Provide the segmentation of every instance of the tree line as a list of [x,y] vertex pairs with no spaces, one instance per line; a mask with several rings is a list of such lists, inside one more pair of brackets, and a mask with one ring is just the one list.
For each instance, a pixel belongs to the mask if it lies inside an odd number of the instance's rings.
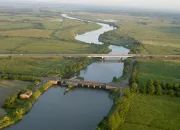
[[157,80],[154,81],[152,80],[151,79],[146,82],[146,84],[138,87],[138,83],[137,76],[138,73],[137,68],[137,64],[134,65],[136,66],[134,66],[132,75],[130,79],[131,89],[133,89],[133,91],[137,91],[143,94],[147,93],[148,94],[152,94],[150,95],[154,94],[159,95],[166,94],[172,96],[176,96],[180,97],[180,83],[161,82]]
[[28,81],[33,82],[38,81],[42,81],[42,78],[35,78],[34,76],[30,75],[21,75],[7,74],[2,74],[1,78],[0,79],[1,80],[15,80]]
[[143,94],[147,93],[148,94],[154,94],[158,95],[167,94],[171,96],[176,96],[180,97],[180,84],[178,83],[170,83],[168,82],[166,83],[155,80],[156,81],[150,80],[148,80],[146,84],[140,87],[139,92]]
[[115,89],[110,91],[110,95],[112,96],[114,104],[113,105],[108,115],[105,117],[104,118],[99,124],[97,128],[97,130],[114,130],[116,129],[124,122],[127,111],[128,112],[131,101],[134,95],[130,90],[129,88],[125,89],[124,88],[123,96],[119,96],[122,94],[120,90],[121,89]]

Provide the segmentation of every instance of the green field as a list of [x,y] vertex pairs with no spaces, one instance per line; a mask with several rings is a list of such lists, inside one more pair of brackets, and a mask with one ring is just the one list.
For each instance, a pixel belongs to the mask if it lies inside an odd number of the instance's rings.
[[120,28],[116,30],[111,33],[106,33],[104,36],[104,41],[106,41],[109,43],[122,46],[129,45],[131,44],[131,40],[127,39],[129,38],[133,38],[139,41],[143,44],[145,48],[141,48],[141,53],[162,54],[180,54],[180,39],[179,37],[180,33],[179,29],[180,25],[180,23],[173,24],[175,23],[173,22],[180,19],[173,19],[173,16],[166,16],[160,15],[158,18],[155,14],[149,15],[141,15],[141,13],[134,15],[126,13],[112,14],[102,14],[82,12],[74,15],[81,18],[97,20],[98,19],[112,19],[117,21],[116,23]]
[[180,119],[179,113],[180,111],[180,102],[179,98],[175,97],[166,96],[166,95],[161,96],[149,95],[145,95],[137,94],[131,103],[130,108],[126,116],[126,118],[124,124],[118,129],[125,130],[171,130],[179,130],[180,128],[180,123],[179,125]]
[[0,39],[1,43],[0,41],[1,48],[0,49],[0,53],[19,53],[17,54],[26,53],[45,53],[49,54],[65,53],[97,53],[101,48],[101,46],[97,45],[86,44],[78,42],[68,41],[60,41],[52,39],[36,38],[15,37],[1,37]]
[[0,53],[95,53],[99,51],[100,47],[98,46],[83,43],[75,40],[74,38],[76,34],[80,34],[84,33],[88,31],[99,29],[100,27],[99,25],[92,23],[87,23],[79,21],[74,20],[64,19],[62,20],[61,16],[51,15],[53,16],[45,16],[41,14],[40,16],[36,16],[36,14],[31,14],[23,15],[17,14],[15,15],[5,14],[0,16],[1,21],[3,22],[0,22]]
[[4,104],[4,102],[7,96],[11,96],[13,95],[15,91],[19,90],[33,83],[21,81],[0,81],[0,114],[0,118],[4,115],[6,114],[4,110],[2,109],[1,108]]
[[180,72],[179,74],[180,67],[180,63],[178,59],[176,60],[167,60],[151,59],[147,60],[139,59],[138,62],[139,66],[138,67],[138,80],[140,84],[145,84],[147,80],[151,79],[153,80],[157,80],[167,82],[180,82]]
[[[6,58],[1,58],[0,61],[0,66],[1,70],[0,71],[5,73],[20,74],[31,75],[33,74],[39,76],[46,76],[53,71],[55,75],[65,67],[65,66],[70,65],[71,65],[76,62],[76,59],[71,59],[59,57],[48,58],[44,57],[38,57],[34,58],[30,57],[18,58],[19,57],[14,57],[10,59]],[[54,72],[58,71],[57,72],[57,73]]]

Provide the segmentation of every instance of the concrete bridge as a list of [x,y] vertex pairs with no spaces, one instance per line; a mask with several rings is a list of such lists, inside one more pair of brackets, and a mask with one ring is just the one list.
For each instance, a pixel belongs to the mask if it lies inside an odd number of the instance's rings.
[[107,83],[103,83],[88,81],[83,81],[75,79],[71,80],[67,79],[61,79],[57,80],[49,80],[51,81],[53,85],[59,85],[66,86],[71,85],[76,87],[85,88],[101,89],[109,90],[112,89],[119,88],[121,87],[113,86],[109,86],[111,85]]
[[151,57],[164,58],[162,57],[168,58],[166,57],[173,58],[180,58],[180,55],[152,55],[148,54],[150,55],[138,54],[0,54],[0,57],[8,57],[12,56],[13,58],[13,56],[18,57],[59,57],[57,56],[62,57],[71,57],[75,58],[80,57],[98,58],[122,58],[135,57],[139,58],[137,57]]

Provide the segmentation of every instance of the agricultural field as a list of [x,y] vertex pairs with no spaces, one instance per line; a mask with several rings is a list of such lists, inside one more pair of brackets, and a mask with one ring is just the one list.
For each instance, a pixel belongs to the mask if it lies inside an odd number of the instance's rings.
[[157,80],[167,82],[180,82],[180,72],[179,74],[180,66],[180,61],[179,59],[175,60],[170,60],[152,59],[138,59],[138,80],[139,84],[145,84],[147,80],[151,79],[153,80]]
[[78,34],[80,34],[93,30],[101,28],[99,27],[101,26],[91,23],[87,23],[79,21],[66,19],[62,18],[61,15],[43,16],[45,15],[41,14],[38,16],[35,14],[31,14],[27,15],[19,14],[14,15],[8,14],[4,14],[0,16],[1,21],[0,22],[0,53],[95,53],[99,51],[100,47],[98,47],[94,45],[86,44],[79,41],[77,41],[73,38]]
[[137,94],[130,104],[130,107],[125,119],[125,121],[119,128],[119,129],[124,130],[158,130],[162,129],[171,130],[179,130],[180,128],[180,123],[179,125],[180,119],[179,115],[180,109],[180,102],[179,98],[175,97],[171,97],[166,95],[161,96],[149,95],[144,94],[146,95]]
[[80,42],[66,41],[61,41],[52,39],[36,38],[15,37],[2,37],[0,38],[1,44],[0,53],[15,53],[19,54],[24,53],[41,53],[39,54],[45,53],[49,54],[66,53],[95,53],[99,51],[101,47],[102,46],[86,44]]
[[62,70],[64,66],[71,65],[74,63],[75,63],[76,59],[71,59],[59,57],[48,58],[44,57],[38,57],[34,58],[30,57],[20,57],[22,58],[14,57],[10,58],[12,59],[5,58],[1,58],[0,61],[0,66],[1,70],[0,71],[3,72],[9,73],[16,74],[33,75],[32,74],[39,76],[48,75],[49,72],[53,71],[57,71]]
[[180,37],[179,39],[180,32],[179,30],[180,26],[179,19],[174,19],[174,17],[170,15],[165,17],[166,16],[160,15],[158,18],[156,15],[152,16],[137,14],[136,15],[124,13],[116,14],[105,14],[89,13],[85,13],[81,12],[77,14],[74,15],[81,18],[98,20],[96,19],[105,19],[103,20],[110,19],[118,21],[116,23],[120,28],[115,31],[112,33],[105,34],[104,40],[107,40],[107,42],[112,44],[125,46],[126,43],[128,45],[133,43],[132,42],[129,38],[133,38],[141,42],[144,46],[144,48],[141,48],[141,53],[149,54],[180,54]]
[[11,96],[13,95],[15,91],[20,90],[27,86],[33,84],[29,82],[19,81],[8,81],[4,80],[6,81],[0,81],[0,118],[4,115],[6,114],[4,110],[1,108],[4,104],[6,97]]

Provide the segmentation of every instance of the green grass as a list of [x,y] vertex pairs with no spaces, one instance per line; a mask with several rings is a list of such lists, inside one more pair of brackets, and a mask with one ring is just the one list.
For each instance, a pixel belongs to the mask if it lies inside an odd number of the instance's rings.
[[61,41],[50,39],[38,38],[34,38],[16,37],[1,37],[0,40],[0,44],[1,48],[0,49],[0,53],[48,53],[54,53],[52,54],[59,53],[94,53],[98,52],[101,47],[101,46],[96,45],[86,44],[78,42],[68,41]]
[[39,75],[45,75],[49,72],[52,71],[61,70],[64,66],[73,64],[76,60],[77,59],[65,59],[60,57],[46,58],[41,57],[35,58],[28,57],[22,58],[21,58],[14,57],[10,59],[6,58],[1,58],[0,61],[0,65],[1,71],[8,73],[17,74],[21,73],[27,75],[32,75],[30,74]]
[[176,60],[170,60],[166,61],[155,59],[157,60],[144,60],[140,59],[142,60],[138,60],[139,65],[138,72],[138,80],[140,84],[145,84],[147,80],[151,79],[153,80],[157,80],[167,82],[180,82],[180,72],[179,74],[180,66],[180,62],[174,61]]
[[64,19],[63,22],[59,20],[60,18],[56,16],[39,16],[39,18],[32,14],[22,15],[17,15],[4,15],[0,16],[0,19],[9,22],[0,22],[0,30],[4,30],[0,32],[0,53],[95,53],[99,51],[100,47],[101,46],[92,45],[83,43],[75,40],[74,38],[77,34],[81,34],[86,32],[89,31],[95,30],[100,28],[100,25],[99,25],[92,23],[87,23],[79,21],[74,20]]
[[0,114],[0,118],[4,115],[6,114],[4,110],[2,109],[1,108],[4,104],[5,100],[7,96],[12,96],[14,93],[15,92],[18,90],[19,90],[33,83],[21,81],[0,81]]
[[162,129],[171,130],[179,130],[180,128],[180,123],[179,125],[180,119],[179,113],[180,111],[180,102],[179,98],[175,97],[166,96],[166,95],[161,96],[149,95],[145,95],[137,94],[131,103],[130,108],[126,116],[125,123],[118,129],[125,130],[158,130]]
[[4,31],[0,31],[0,35],[3,36],[12,36],[27,37],[37,37],[46,38],[50,38],[50,36],[49,35],[53,32],[51,30],[47,30],[37,29],[27,29],[25,30],[14,30]]

